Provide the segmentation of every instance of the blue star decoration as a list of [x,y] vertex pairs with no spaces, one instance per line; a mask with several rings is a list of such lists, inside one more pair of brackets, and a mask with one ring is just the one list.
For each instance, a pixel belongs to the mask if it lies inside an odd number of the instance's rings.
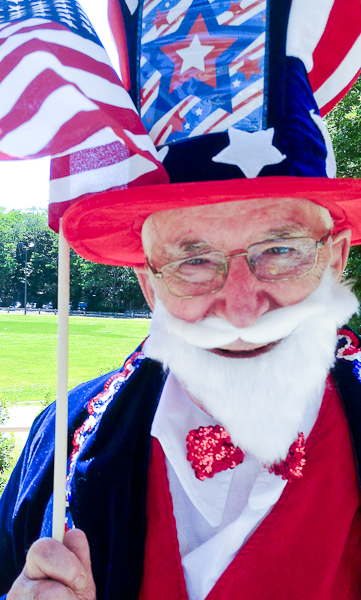
[[269,165],[277,164],[283,161],[286,157],[273,144],[274,128],[251,133],[231,127],[228,131],[229,139],[229,145],[211,159],[215,162],[237,166],[244,174],[248,178],[256,178],[264,166]]

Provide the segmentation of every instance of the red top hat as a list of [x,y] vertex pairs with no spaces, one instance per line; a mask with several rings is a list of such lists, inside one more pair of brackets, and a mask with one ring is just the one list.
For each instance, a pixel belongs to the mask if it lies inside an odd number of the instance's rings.
[[[330,0],[315,5],[314,0],[233,0],[144,0],[143,6],[136,0],[125,0],[121,14],[114,2],[112,15],[121,31],[124,48],[121,62],[124,66],[124,52],[128,53],[129,69],[124,78],[130,85],[130,93],[150,137],[140,133],[140,124],[118,123],[119,148],[129,158],[129,153],[137,154],[136,144],[163,164],[170,182],[158,162],[144,172],[144,180],[132,178],[121,168],[114,179],[100,187],[80,188],[82,198],[72,204],[63,217],[63,232],[73,249],[84,257],[97,262],[116,265],[136,265],[144,262],[140,233],[146,217],[156,211],[206,204],[264,197],[283,197],[306,198],[329,209],[335,221],[335,230],[351,226],[354,244],[361,242],[361,223],[358,215],[361,184],[358,180],[335,179],[336,169],[331,142],[320,115],[331,108],[344,94],[356,78],[361,64],[361,8],[355,0]],[[61,187],[62,174],[56,174],[60,158],[53,161],[53,181]],[[76,157],[81,172],[82,148]],[[94,176],[96,169],[84,168],[85,172]],[[157,152],[151,150],[150,139],[154,142]],[[66,159],[71,167],[72,155]]]

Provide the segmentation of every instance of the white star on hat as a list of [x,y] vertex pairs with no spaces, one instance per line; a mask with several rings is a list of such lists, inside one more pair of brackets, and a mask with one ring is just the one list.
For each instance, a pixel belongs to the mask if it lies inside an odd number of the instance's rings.
[[175,51],[181,58],[183,62],[180,72],[182,74],[191,68],[194,67],[203,72],[205,71],[204,58],[215,48],[212,46],[202,45],[197,34],[193,38],[189,46],[180,50]]
[[235,165],[239,167],[247,178],[253,178],[257,176],[264,166],[281,163],[286,157],[273,144],[274,128],[251,133],[231,127],[228,131],[230,144],[213,158],[212,161],[226,164]]

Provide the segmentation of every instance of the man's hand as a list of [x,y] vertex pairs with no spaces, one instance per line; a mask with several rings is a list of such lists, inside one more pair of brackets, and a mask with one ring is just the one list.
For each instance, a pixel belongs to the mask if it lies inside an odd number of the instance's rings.
[[7,600],[57,600],[96,600],[96,591],[91,569],[89,546],[85,534],[79,530],[73,530],[66,533],[63,544],[49,538],[43,538],[36,541],[31,547],[27,555],[26,563],[22,572],[13,585],[7,596]]

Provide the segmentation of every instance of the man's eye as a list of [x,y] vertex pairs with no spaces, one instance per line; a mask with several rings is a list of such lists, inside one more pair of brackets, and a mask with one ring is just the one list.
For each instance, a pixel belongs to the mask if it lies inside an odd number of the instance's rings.
[[278,255],[283,255],[292,253],[294,250],[294,248],[290,247],[280,246],[276,246],[278,247],[272,247],[268,249],[263,253],[265,254]]
[[196,257],[185,261],[181,263],[180,267],[187,266],[203,266],[209,264],[210,261],[208,259],[204,258],[198,258]]

